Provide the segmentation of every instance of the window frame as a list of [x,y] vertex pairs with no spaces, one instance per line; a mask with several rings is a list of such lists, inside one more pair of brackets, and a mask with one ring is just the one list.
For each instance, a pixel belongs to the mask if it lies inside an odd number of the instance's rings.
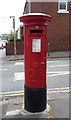
[[[66,0],[59,0],[58,3],[58,11],[56,12],[61,13],[69,13],[68,8],[68,1]],[[66,3],[66,9],[60,9],[60,4],[61,2],[64,3],[62,2]]]

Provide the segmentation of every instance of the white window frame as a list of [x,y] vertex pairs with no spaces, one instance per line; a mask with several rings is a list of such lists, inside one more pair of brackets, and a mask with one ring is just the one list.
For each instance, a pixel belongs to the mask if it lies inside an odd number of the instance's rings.
[[[68,7],[68,1],[66,0],[59,0],[58,3],[58,11],[56,12],[61,13],[69,13],[68,9],[67,11]],[[66,9],[60,9],[60,3],[63,2],[65,3],[66,1]]]

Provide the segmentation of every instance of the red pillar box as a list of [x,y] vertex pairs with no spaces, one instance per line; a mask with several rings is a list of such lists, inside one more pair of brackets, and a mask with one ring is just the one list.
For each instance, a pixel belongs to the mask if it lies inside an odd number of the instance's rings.
[[32,13],[28,14],[23,15],[25,16],[20,17],[20,21],[24,23],[24,54],[25,70],[25,86],[24,84],[25,94],[24,98],[25,100],[25,110],[26,110],[30,112],[40,112],[46,109],[46,60],[47,46],[46,48],[47,44],[47,21],[50,21],[51,20],[51,16],[44,14],[35,13]]

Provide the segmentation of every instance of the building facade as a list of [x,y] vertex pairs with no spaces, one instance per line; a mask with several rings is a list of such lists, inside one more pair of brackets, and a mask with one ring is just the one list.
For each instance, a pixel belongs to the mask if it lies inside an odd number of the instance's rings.
[[52,21],[49,23],[48,21],[48,26],[47,33],[48,41],[47,45],[50,51],[58,51],[71,50],[71,35],[70,31],[71,27],[70,28],[71,24],[70,22],[71,20],[71,2],[66,0],[59,0],[56,2],[31,2],[27,1],[29,2],[26,1],[25,7],[24,9],[24,13],[22,14],[29,13],[43,13],[48,14],[52,16]]
[[16,34],[16,39],[21,39],[21,38],[23,35],[23,26],[21,24],[20,27],[17,29]]

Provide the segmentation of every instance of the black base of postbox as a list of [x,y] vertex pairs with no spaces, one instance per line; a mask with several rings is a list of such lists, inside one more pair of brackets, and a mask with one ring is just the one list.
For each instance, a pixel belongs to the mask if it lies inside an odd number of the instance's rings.
[[25,105],[24,109],[29,112],[34,112],[32,113],[37,112],[41,112],[45,110],[46,108],[46,86],[41,88],[30,88],[26,86],[24,86],[25,88],[24,97]]

